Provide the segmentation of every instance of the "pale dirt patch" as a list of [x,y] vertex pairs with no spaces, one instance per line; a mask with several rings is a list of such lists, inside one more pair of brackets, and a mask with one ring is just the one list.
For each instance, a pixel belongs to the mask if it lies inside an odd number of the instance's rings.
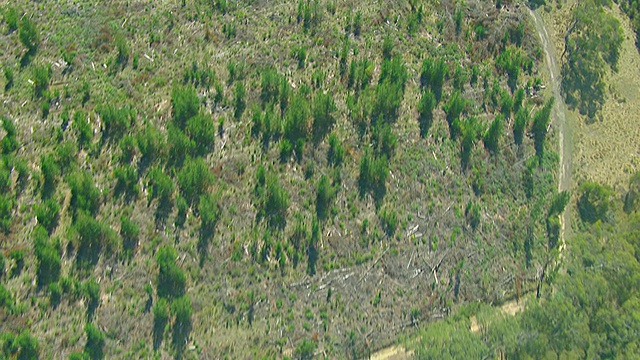
[[404,347],[400,346],[393,346],[381,350],[371,355],[370,360],[403,360],[412,358],[413,354],[413,351],[407,351]]

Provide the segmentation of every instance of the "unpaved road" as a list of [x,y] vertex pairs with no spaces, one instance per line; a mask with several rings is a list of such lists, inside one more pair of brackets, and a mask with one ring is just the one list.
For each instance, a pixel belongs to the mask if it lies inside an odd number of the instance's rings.
[[[559,147],[559,163],[558,192],[569,191],[571,184],[571,158],[570,141],[571,137],[570,128],[567,122],[567,108],[561,93],[561,76],[555,52],[555,48],[542,19],[538,13],[529,8],[529,13],[532,18],[537,32],[541,40],[541,44],[544,50],[546,63],[549,74],[549,78],[552,95],[555,99],[553,113],[553,118],[558,129]],[[380,350],[371,355],[371,359],[380,360],[400,360],[412,358],[413,353],[400,346],[392,346]],[[561,215],[561,223],[559,257],[561,258],[566,246],[565,237],[570,231],[570,223],[567,209]],[[507,302],[500,307],[501,312],[512,316],[524,310],[525,297],[519,302],[515,300]],[[478,332],[480,328],[476,321],[472,321],[471,331]]]
[[[567,108],[561,93],[561,76],[557,58],[555,52],[555,47],[549,35],[546,27],[542,19],[538,13],[529,9],[530,16],[532,17],[536,30],[539,35],[544,50],[552,95],[555,99],[553,114],[553,118],[558,129],[560,166],[558,180],[558,192],[570,190],[571,182],[571,154],[570,145],[571,133],[568,119]],[[560,251],[560,258],[562,254],[566,246],[565,239],[567,233],[570,233],[570,224],[567,209],[561,216],[561,229],[560,236],[561,240]]]

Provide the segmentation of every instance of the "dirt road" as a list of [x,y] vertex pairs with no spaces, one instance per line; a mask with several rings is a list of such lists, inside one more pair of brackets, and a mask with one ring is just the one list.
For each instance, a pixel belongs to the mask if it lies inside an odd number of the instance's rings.
[[[570,190],[571,182],[571,152],[570,148],[571,140],[571,133],[568,118],[567,108],[561,93],[561,76],[557,58],[555,52],[555,47],[549,35],[546,27],[540,15],[529,8],[529,12],[541,41],[542,46],[545,54],[545,61],[548,69],[551,92],[555,99],[553,114],[553,118],[558,130],[560,165],[559,163],[558,192]],[[561,216],[561,229],[560,236],[561,240],[560,251],[560,258],[566,246],[565,237],[570,231],[570,223],[567,209]]]

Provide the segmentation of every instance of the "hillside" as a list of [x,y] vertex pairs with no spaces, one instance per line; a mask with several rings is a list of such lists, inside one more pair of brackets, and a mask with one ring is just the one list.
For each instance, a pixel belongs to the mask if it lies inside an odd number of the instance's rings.
[[2,151],[0,214],[0,245],[5,257],[1,291],[3,341],[10,357],[35,347],[42,358],[89,357],[93,358],[304,357],[314,353],[331,357],[359,357],[390,343],[419,324],[444,317],[461,304],[473,302],[500,303],[538,288],[539,274],[556,256],[564,195],[556,197],[558,157],[550,118],[553,101],[542,97],[542,51],[526,7],[518,2],[445,1],[355,2],[309,1],[197,1],[113,2],[108,6],[69,2],[15,2],[3,8],[0,62],[3,66]]

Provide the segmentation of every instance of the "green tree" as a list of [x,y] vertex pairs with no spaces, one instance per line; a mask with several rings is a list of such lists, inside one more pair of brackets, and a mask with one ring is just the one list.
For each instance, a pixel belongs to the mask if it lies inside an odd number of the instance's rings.
[[54,282],[57,282],[60,274],[61,266],[61,258],[59,252],[49,239],[48,233],[46,229],[37,225],[32,234],[33,237],[35,253],[38,264],[37,275],[39,287],[44,287]]
[[53,231],[57,225],[59,216],[60,208],[59,202],[51,198],[47,198],[43,203],[35,205],[35,209],[36,217],[38,224],[42,226],[47,230],[50,235]]
[[212,233],[220,217],[220,209],[218,203],[218,199],[216,195],[212,194],[205,194],[200,196],[198,207],[199,212],[201,220],[201,229],[203,232]]
[[452,140],[456,140],[460,136],[462,132],[462,128],[460,125],[460,117],[466,110],[467,105],[467,101],[463,98],[461,96],[459,92],[455,91],[451,96],[448,103],[443,106],[443,110],[445,111],[446,115],[446,119],[449,126],[450,134]]
[[200,105],[200,100],[197,95],[195,89],[191,86],[187,86],[185,87],[175,87],[172,92],[171,100],[172,108],[173,121],[181,131],[184,129],[188,120],[198,114]]
[[324,220],[328,217],[332,202],[335,195],[335,190],[331,184],[329,179],[326,175],[322,175],[319,181],[317,186],[316,199],[316,213],[319,220]]
[[171,311],[175,316],[175,320],[173,326],[173,343],[177,350],[178,351],[184,350],[184,347],[188,339],[192,327],[191,318],[193,310],[190,298],[187,296],[183,296],[174,300],[171,306]]
[[323,139],[328,133],[330,133],[335,123],[334,113],[337,111],[337,107],[331,94],[318,92],[313,100],[313,134],[316,141]]
[[492,154],[496,154],[499,149],[499,141],[503,131],[504,126],[503,123],[504,119],[502,115],[498,115],[494,119],[489,128],[484,135],[484,142],[485,146]]
[[151,124],[146,124],[143,130],[139,131],[136,135],[137,145],[142,157],[142,161],[146,163],[153,162],[156,158],[161,158],[166,148],[164,136],[162,134],[156,127]]
[[246,91],[243,82],[237,82],[234,91],[234,115],[236,119],[240,118],[244,112],[246,108]]
[[335,133],[329,135],[328,141],[329,145],[328,155],[328,162],[335,166],[339,166],[342,164],[345,154],[344,148],[342,144]]
[[177,175],[180,192],[189,203],[194,204],[195,202],[201,195],[206,193],[208,188],[213,184],[214,178],[204,160],[200,158],[194,159],[187,159],[184,165]]
[[15,200],[7,194],[2,194],[4,195],[0,195],[0,229],[6,236],[9,233],[12,222],[12,214]]
[[529,113],[527,108],[521,108],[516,112],[513,128],[514,141],[517,146],[521,145],[524,137],[524,133],[525,129],[529,126]]
[[443,58],[439,58],[437,61],[430,57],[423,59],[420,76],[420,84],[422,88],[429,87],[435,96],[437,102],[441,100],[442,89],[445,79],[448,74],[448,68]]
[[175,249],[167,245],[160,248],[156,255],[156,262],[159,268],[159,271],[157,281],[157,291],[159,297],[168,298],[179,298],[185,293],[186,281],[186,277],[183,271],[176,264],[177,253]]
[[120,234],[122,238],[123,244],[123,248],[129,257],[133,256],[133,251],[137,245],[139,240],[139,236],[140,230],[139,226],[134,222],[130,219],[130,214],[126,213],[120,217]]
[[68,176],[66,180],[69,185],[71,192],[71,203],[70,201],[71,208],[74,212],[74,217],[80,211],[85,211],[91,214],[95,214],[99,207],[100,195],[100,190],[95,187],[92,175],[87,170],[78,170]]
[[156,351],[160,347],[165,329],[169,321],[169,306],[167,300],[163,298],[159,298],[153,308],[154,321],[153,332],[153,346]]
[[20,22],[19,27],[19,37],[21,42],[27,49],[29,54],[33,55],[37,49],[40,41],[38,31],[35,23],[27,16],[23,16]]
[[421,137],[426,137],[430,128],[433,123],[433,112],[437,104],[436,99],[432,91],[428,90],[423,90],[420,101],[418,105],[418,109],[419,117],[418,119]]
[[386,193],[386,180],[389,173],[387,159],[383,157],[374,157],[367,151],[363,156],[360,163],[359,171],[358,183],[361,197],[368,192],[371,192],[376,203],[379,204]]
[[200,114],[190,118],[187,122],[186,133],[195,145],[195,153],[198,155],[205,155],[210,152],[213,147],[216,134],[215,126],[210,116]]
[[586,182],[581,184],[579,189],[580,197],[578,198],[577,205],[580,217],[584,222],[593,223],[599,220],[604,222],[609,219],[611,209],[613,208],[613,200],[614,192],[609,188],[599,184],[590,182]]
[[87,341],[85,347],[85,354],[91,359],[103,359],[104,357],[105,335],[92,323],[88,323],[85,327],[85,332],[87,337]]
[[90,123],[88,121],[87,115],[83,110],[79,110],[74,113],[72,126],[77,133],[78,144],[82,148],[90,144],[93,137],[93,130]]
[[45,93],[48,89],[51,75],[51,69],[50,65],[45,65],[41,66],[35,66],[33,70],[33,75],[34,91],[36,98],[41,98]]
[[553,97],[546,102],[544,107],[536,112],[534,116],[532,126],[532,130],[534,137],[534,145],[536,153],[541,162],[544,154],[544,144],[547,132],[548,127],[551,119],[551,112],[553,107],[554,101]]

